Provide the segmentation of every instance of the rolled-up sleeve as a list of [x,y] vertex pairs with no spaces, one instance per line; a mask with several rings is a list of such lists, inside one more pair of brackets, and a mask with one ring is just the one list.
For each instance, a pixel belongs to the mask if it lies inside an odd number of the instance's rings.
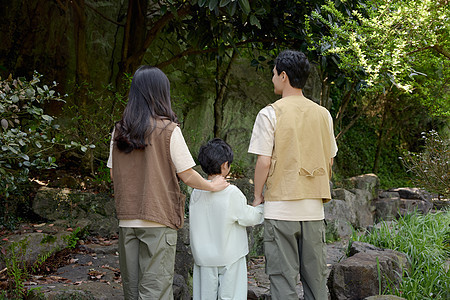
[[276,119],[275,112],[272,106],[267,106],[260,111],[257,116],[254,125],[251,138],[249,147],[248,152],[254,154],[268,156],[272,156],[273,149],[274,145],[274,135],[276,123]]

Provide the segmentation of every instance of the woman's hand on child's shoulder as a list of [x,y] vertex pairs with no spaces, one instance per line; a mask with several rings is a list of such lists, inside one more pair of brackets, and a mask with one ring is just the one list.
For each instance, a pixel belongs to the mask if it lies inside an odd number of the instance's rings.
[[219,175],[217,176],[215,176],[211,181],[211,185],[212,189],[211,190],[215,192],[220,191],[224,189],[230,185],[230,183],[226,181],[224,177]]

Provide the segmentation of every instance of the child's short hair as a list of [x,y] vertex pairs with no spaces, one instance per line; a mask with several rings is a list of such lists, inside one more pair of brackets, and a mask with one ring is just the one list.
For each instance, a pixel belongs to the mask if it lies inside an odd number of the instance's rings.
[[233,160],[233,152],[230,145],[226,143],[226,142],[219,138],[215,138],[211,140],[205,145],[202,145],[199,150],[198,159],[200,163],[202,170],[208,175],[213,175],[221,173],[221,166],[224,162],[228,162],[229,166]]

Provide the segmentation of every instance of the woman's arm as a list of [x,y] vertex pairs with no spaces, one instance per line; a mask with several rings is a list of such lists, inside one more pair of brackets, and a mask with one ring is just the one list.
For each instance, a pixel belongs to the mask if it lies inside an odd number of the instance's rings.
[[214,191],[212,192],[220,191],[224,189],[230,185],[222,176],[218,176],[214,177],[212,181],[205,180],[198,172],[191,168],[187,170],[177,174],[178,176],[184,183],[193,188],[209,191]]

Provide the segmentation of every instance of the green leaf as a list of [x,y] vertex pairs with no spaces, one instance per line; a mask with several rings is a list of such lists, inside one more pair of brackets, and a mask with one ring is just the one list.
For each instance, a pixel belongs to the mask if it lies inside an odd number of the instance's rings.
[[42,144],[38,141],[35,141],[35,143],[36,147],[41,148],[42,148]]
[[244,13],[244,14],[248,15],[249,14],[251,9],[250,10],[250,5],[248,0],[239,0],[238,3],[239,1],[239,6],[240,6]]
[[261,29],[261,25],[259,21],[255,15],[251,15],[250,18],[250,24],[253,25],[257,26],[260,30]]
[[226,6],[227,5],[232,1],[230,0],[221,0],[219,6],[222,7]]
[[215,9],[216,8],[218,4],[218,0],[210,0],[209,4],[209,8],[211,11]]
[[19,101],[19,97],[17,95],[13,95],[11,98],[11,99],[13,103],[17,103]]
[[82,152],[86,152],[87,151],[87,147],[83,146],[80,147],[80,148]]
[[199,6],[202,7],[205,5],[206,1],[207,0],[199,0],[198,3]]
[[42,117],[45,121],[50,122],[51,122],[55,119],[54,118],[48,115],[42,115]]

